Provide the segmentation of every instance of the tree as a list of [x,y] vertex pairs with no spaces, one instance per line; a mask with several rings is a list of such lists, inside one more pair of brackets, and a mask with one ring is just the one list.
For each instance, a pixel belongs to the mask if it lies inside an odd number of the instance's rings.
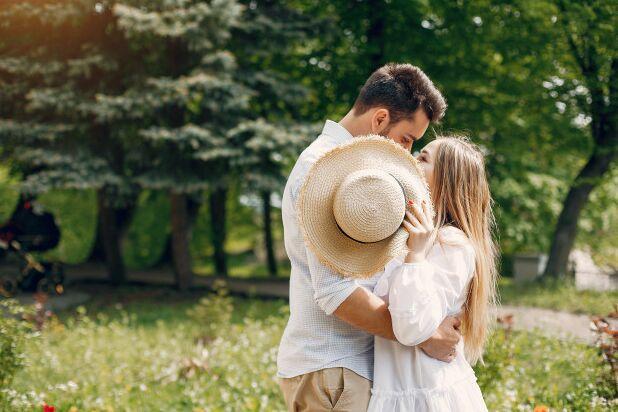
[[225,215],[220,213],[220,204],[224,201],[230,172],[229,160],[238,151],[228,144],[227,131],[235,124],[248,102],[250,91],[233,78],[236,65],[234,57],[226,48],[232,26],[236,25],[243,9],[233,0],[204,2],[177,0],[171,1],[149,2],[147,7],[139,2],[114,4],[113,11],[118,19],[119,26],[134,50],[145,57],[148,64],[131,74],[133,86],[120,95],[100,95],[97,100],[104,109],[101,115],[108,116],[121,125],[125,135],[136,140],[143,151],[142,162],[133,165],[136,180],[142,187],[168,191],[170,197],[173,263],[177,286],[184,291],[192,284],[191,260],[189,249],[191,218],[189,200],[203,190],[210,190],[210,208],[213,218],[216,269],[222,274],[226,274],[225,258],[221,253],[224,241],[219,231],[225,220]]
[[274,243],[272,227],[272,214],[271,197],[273,193],[279,192],[284,185],[286,177],[284,173],[289,159],[297,153],[299,148],[307,143],[307,137],[314,135],[311,124],[286,124],[281,121],[274,123],[267,123],[263,118],[258,119],[245,121],[230,131],[230,135],[237,139],[239,147],[242,147],[242,154],[234,165],[242,173],[244,190],[257,194],[260,198],[264,240],[268,271],[271,276],[277,276],[277,264],[274,249]]
[[566,274],[569,254],[574,244],[580,215],[589,198],[592,191],[609,171],[618,153],[618,55],[615,43],[615,28],[618,24],[618,8],[614,2],[568,2],[564,0],[557,0],[558,20],[561,26],[561,36],[572,60],[570,70],[575,70],[575,77],[580,79],[586,90],[583,97],[573,101],[589,121],[592,144],[592,150],[585,164],[573,182],[564,201],[554,232],[548,261],[544,275],[558,277]]
[[280,0],[246,1],[242,24],[235,27],[232,33],[231,49],[238,61],[237,79],[253,91],[253,95],[245,115],[246,119],[230,131],[229,135],[233,146],[241,149],[233,167],[241,178],[244,190],[258,195],[261,201],[261,218],[268,271],[271,276],[277,276],[277,264],[274,249],[271,197],[283,188],[285,181],[284,171],[290,158],[303,147],[312,133],[312,127],[304,121],[299,110],[303,102],[310,98],[310,91],[294,74],[298,69],[300,58],[299,48],[318,32],[324,22]]
[[4,157],[12,158],[24,177],[22,191],[34,194],[57,188],[93,188],[97,190],[99,213],[99,232],[111,281],[121,284],[125,279],[120,242],[125,224],[130,218],[136,188],[127,176],[123,142],[117,139],[108,123],[96,121],[99,117],[95,94],[103,92],[117,92],[124,87],[124,70],[131,67],[131,60],[125,58],[128,52],[122,38],[115,29],[113,16],[98,2],[77,0],[61,4],[51,1],[23,2],[3,2],[0,11],[0,85],[0,135]]

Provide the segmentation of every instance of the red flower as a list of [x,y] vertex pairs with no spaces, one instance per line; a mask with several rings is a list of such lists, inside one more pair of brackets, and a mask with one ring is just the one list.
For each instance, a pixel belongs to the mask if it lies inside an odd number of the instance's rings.
[[55,407],[47,404],[44,401],[43,406],[43,412],[55,412]]

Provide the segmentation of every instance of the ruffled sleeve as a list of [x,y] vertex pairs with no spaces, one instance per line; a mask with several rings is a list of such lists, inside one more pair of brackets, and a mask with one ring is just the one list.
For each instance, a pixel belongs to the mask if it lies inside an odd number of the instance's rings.
[[469,282],[474,272],[474,250],[468,239],[457,229],[450,229],[446,231],[441,231],[441,237],[447,243],[436,243],[430,251],[425,261],[420,263],[407,263],[399,262],[389,266],[385,269],[389,282],[388,299],[394,333],[400,343],[411,346],[420,344],[432,336],[449,312],[457,303],[465,300]]

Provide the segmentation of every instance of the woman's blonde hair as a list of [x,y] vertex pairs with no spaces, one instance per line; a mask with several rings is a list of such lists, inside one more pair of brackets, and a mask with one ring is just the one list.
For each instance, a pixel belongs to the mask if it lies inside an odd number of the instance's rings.
[[475,251],[475,271],[469,287],[462,315],[462,333],[464,340],[466,358],[473,364],[482,359],[483,350],[491,323],[490,314],[490,304],[497,303],[496,285],[498,248],[492,236],[495,228],[495,221],[492,209],[493,203],[485,170],[484,157],[478,146],[470,142],[468,138],[461,136],[439,136],[437,148],[432,156],[434,160],[432,196],[436,213],[435,224],[436,230],[449,224],[462,230],[472,243]]

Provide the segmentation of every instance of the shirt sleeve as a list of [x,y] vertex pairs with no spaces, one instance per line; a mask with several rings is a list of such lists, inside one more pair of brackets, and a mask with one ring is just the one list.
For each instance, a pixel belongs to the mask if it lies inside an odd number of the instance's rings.
[[328,315],[332,314],[350,295],[356,288],[361,286],[354,278],[344,277],[321,263],[315,254],[307,247],[307,255],[310,275],[314,292],[313,298],[319,307]]
[[[316,303],[327,315],[331,315],[341,304],[345,300],[350,296],[355,289],[362,286],[355,279],[343,276],[321,263],[317,256],[311,251],[309,247],[305,244],[308,266],[314,293],[313,298]],[[296,180],[291,188],[291,196],[296,210],[296,203],[303,180],[302,178]]]
[[432,336],[447,315],[450,307],[466,293],[469,282],[474,272],[474,250],[468,242],[455,245],[445,244],[436,245],[425,261],[417,263],[404,263],[392,265],[387,270],[391,272],[389,291],[389,310],[391,314],[394,334],[399,342],[405,345],[412,346],[420,344]]

